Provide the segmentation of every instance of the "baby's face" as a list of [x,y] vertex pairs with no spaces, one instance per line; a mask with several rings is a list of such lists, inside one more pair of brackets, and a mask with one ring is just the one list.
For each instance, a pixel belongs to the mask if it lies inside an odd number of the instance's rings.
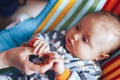
[[78,59],[89,60],[93,60],[95,59],[103,53],[100,52],[104,51],[103,52],[108,50],[110,49],[112,44],[110,43],[115,41],[113,41],[113,39],[114,37],[112,33],[110,32],[112,31],[108,31],[106,27],[105,29],[105,26],[112,26],[106,23],[108,22],[106,22],[102,21],[97,19],[97,18],[87,15],[89,16],[84,17],[78,24],[79,25],[74,26],[70,29],[67,31],[65,41],[66,39],[66,49],[74,56],[80,58]]

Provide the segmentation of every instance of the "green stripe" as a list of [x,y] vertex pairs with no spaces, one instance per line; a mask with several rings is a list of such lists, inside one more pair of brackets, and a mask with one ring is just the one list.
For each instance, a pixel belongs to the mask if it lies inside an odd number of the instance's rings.
[[72,23],[72,22],[77,16],[84,7],[88,1],[89,0],[83,0],[82,4],[79,5],[79,6],[73,14],[68,21],[67,20],[65,24],[62,25],[64,26],[61,26],[60,30],[66,29],[69,24]]
[[0,74],[3,73],[4,73],[11,70],[11,71],[17,68],[9,67],[7,68],[0,69]]
[[96,8],[100,1],[101,0],[94,0],[94,2],[89,9],[85,15],[86,15],[95,11]]

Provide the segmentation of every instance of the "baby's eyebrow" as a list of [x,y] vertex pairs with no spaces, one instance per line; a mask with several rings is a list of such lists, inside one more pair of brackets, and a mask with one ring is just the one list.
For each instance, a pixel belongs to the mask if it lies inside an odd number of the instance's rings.
[[80,30],[82,26],[81,21],[77,24],[76,25],[78,28]]
[[82,27],[82,22],[80,20],[79,24],[80,22],[80,27]]

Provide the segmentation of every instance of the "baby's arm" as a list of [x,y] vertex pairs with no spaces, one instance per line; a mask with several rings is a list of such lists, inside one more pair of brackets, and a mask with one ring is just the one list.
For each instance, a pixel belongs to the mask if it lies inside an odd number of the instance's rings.
[[48,55],[51,56],[49,58],[49,62],[53,62],[54,64],[53,63],[53,68],[52,68],[56,73],[56,80],[68,80],[69,77],[71,73],[71,71],[66,68],[65,69],[64,62],[64,58],[62,56],[55,52],[50,52],[52,53]]
[[64,63],[64,62],[63,58],[59,55],[58,54],[56,55],[57,54],[52,54],[51,59],[50,60],[54,62],[53,70],[55,71],[57,75],[56,76],[56,80],[85,80],[83,79],[92,80],[98,80],[101,74],[101,71],[99,67],[95,65],[90,64],[86,64],[88,65],[81,67],[83,66],[79,67],[80,66],[76,67],[74,66],[78,64],[76,63],[71,64],[73,65],[73,67],[69,69],[65,68]]
[[93,68],[89,67],[88,66],[89,70],[86,69],[86,71],[81,70],[80,72],[76,70],[80,70],[80,68],[75,68],[74,66],[74,68],[70,70],[71,69],[66,69],[63,74],[56,76],[56,80],[99,80],[101,75],[101,71],[96,71],[96,69],[91,69]]
[[[58,75],[56,76],[56,80],[99,80],[101,75],[101,73],[99,70],[98,72],[94,69],[90,69],[91,71],[90,73],[89,70],[84,71],[80,70],[82,71],[80,72],[73,70],[71,70],[66,68],[64,72],[60,75]],[[75,68],[76,70],[79,68]],[[93,70],[93,74],[92,72]],[[94,71],[95,71],[95,72],[94,73]]]

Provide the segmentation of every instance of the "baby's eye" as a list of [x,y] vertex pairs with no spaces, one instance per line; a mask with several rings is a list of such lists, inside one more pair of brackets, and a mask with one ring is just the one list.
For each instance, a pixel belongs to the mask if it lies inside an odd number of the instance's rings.
[[85,37],[82,38],[83,42],[88,43],[89,42],[87,38]]

